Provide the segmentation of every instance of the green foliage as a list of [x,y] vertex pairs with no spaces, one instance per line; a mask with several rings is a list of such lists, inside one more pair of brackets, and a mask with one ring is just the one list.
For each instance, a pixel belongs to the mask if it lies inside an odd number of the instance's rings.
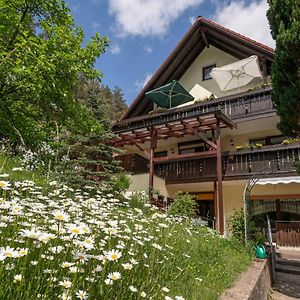
[[112,133],[104,132],[100,135],[97,133],[84,134],[79,133],[72,135],[68,135],[60,142],[60,146],[58,149],[58,159],[55,165],[55,172],[54,176],[74,187],[82,188],[87,186],[90,187],[101,186],[109,191],[113,190],[115,182],[114,175],[122,170],[119,164],[114,158],[115,149],[106,142],[112,138]]
[[100,84],[99,80],[95,79],[93,80],[84,78],[82,75],[78,80],[76,85],[75,94],[75,98],[81,103],[88,108],[90,112],[96,120],[100,120],[107,119],[109,127],[118,120],[127,108],[122,91],[119,87],[116,87],[112,90],[107,86]]
[[144,211],[145,209],[148,210],[146,206],[149,204],[149,197],[147,193],[143,191],[135,191],[137,192],[133,192],[131,196],[129,198],[129,206],[132,208],[136,208],[141,210]]
[[113,182],[113,189],[117,194],[121,194],[123,193],[129,188],[131,181],[130,179],[125,173],[121,172],[122,173],[118,173],[112,178]]
[[272,79],[273,93],[272,98],[276,106],[277,112],[280,118],[279,128],[285,136],[300,136],[300,130],[300,50],[300,2],[297,0],[268,0],[269,8],[267,14],[269,21],[272,35],[276,42],[275,58],[272,67],[271,75]]
[[84,132],[95,132],[101,130],[101,124],[95,119],[91,117],[87,108],[74,100],[74,90],[79,74],[89,79],[97,78],[101,75],[94,67],[94,62],[104,51],[108,43],[107,38],[101,38],[98,33],[92,37],[83,48],[84,36],[83,29],[75,25],[69,9],[63,0],[32,0],[28,1],[20,0],[0,0],[0,117],[1,121],[0,128],[0,135],[16,142],[24,144],[28,147],[35,147],[42,140],[46,140],[52,137],[55,132],[63,127],[73,130],[80,130]]
[[[234,211],[230,218],[228,222],[228,228],[232,235],[234,239],[238,240],[239,242],[244,243],[245,239],[245,231],[244,214],[243,209],[239,209],[241,210],[234,210]],[[251,217],[247,216],[247,229],[248,239],[253,241],[256,244],[263,244],[266,240],[265,236],[262,234],[256,226],[254,221]]]
[[167,212],[169,215],[173,215],[191,218],[196,216],[196,207],[197,205],[195,201],[193,196],[187,193],[179,192],[174,196],[174,201],[171,206],[168,210]]

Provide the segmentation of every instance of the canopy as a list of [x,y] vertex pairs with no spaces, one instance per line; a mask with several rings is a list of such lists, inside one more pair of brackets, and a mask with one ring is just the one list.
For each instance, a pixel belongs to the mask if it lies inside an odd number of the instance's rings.
[[273,185],[280,184],[299,183],[300,183],[300,176],[292,176],[290,177],[283,177],[267,178],[259,179],[256,184],[257,185],[264,185],[271,184]]
[[235,89],[246,85],[250,82],[255,78],[262,78],[262,76],[259,65],[258,61],[258,57],[255,55],[238,61],[218,68],[213,68],[210,74],[211,76],[216,82],[219,86],[221,91],[225,91]]
[[189,94],[179,82],[175,80],[173,80],[173,81],[165,85],[145,93],[146,96],[150,98],[150,99],[161,107],[167,108],[171,108],[187,102],[193,100],[194,98],[193,96]]

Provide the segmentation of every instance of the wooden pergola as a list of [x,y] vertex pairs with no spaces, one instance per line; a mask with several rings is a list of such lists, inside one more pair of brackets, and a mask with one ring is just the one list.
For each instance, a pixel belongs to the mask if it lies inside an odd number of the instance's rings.
[[[222,179],[222,163],[221,140],[220,134],[221,128],[236,128],[236,124],[220,110],[215,111],[199,115],[195,117],[184,117],[179,120],[166,120],[162,117],[160,122],[155,115],[155,122],[151,123],[151,116],[147,116],[143,118],[134,118],[132,123],[128,120],[120,121],[114,128],[114,132],[117,136],[113,141],[114,146],[118,147],[122,147],[126,145],[135,145],[138,149],[142,151],[146,158],[149,159],[149,190],[153,190],[154,164],[162,160],[194,158],[215,155],[217,162],[216,166],[217,181],[214,182],[216,227],[223,235],[224,229]],[[210,150],[198,153],[172,155],[172,157],[165,157],[155,158],[154,154],[158,141],[163,139],[165,140],[171,137],[179,138],[187,135],[192,135],[200,137],[204,142],[210,146]],[[145,150],[142,145],[146,142],[150,142],[150,148],[149,152]],[[212,139],[208,139],[205,134],[211,132]],[[147,126],[144,125],[147,118]]]

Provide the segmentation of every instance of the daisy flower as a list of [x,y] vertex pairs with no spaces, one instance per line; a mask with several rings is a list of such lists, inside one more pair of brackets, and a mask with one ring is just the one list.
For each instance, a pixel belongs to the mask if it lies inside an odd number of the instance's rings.
[[57,210],[52,213],[52,214],[57,221],[63,221],[67,222],[69,219],[69,215],[63,211],[61,210]]
[[72,286],[72,282],[68,280],[63,280],[65,281],[61,281],[60,280],[59,285],[67,289],[71,287]]
[[106,253],[106,258],[110,261],[117,261],[122,255],[122,253],[117,250],[114,250],[114,249]]
[[108,278],[114,281],[121,279],[121,274],[118,272],[112,272],[114,273],[109,273],[108,276]]
[[130,263],[124,263],[126,264],[122,264],[123,268],[126,270],[131,270],[133,267],[134,266]]
[[129,289],[131,292],[136,292],[139,290],[137,288],[131,285],[130,284]]
[[89,297],[88,296],[87,292],[86,292],[82,290],[78,290],[80,291],[76,292],[76,297],[81,300],[85,300]]

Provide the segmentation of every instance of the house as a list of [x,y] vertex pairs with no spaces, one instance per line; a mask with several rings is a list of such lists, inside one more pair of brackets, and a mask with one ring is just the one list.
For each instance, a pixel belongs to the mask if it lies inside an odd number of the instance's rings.
[[[271,212],[278,221],[289,213],[288,219],[299,220],[300,208],[299,179],[296,175],[294,164],[300,157],[300,143],[289,140],[280,133],[276,126],[279,120],[271,100],[272,88],[267,84],[270,80],[270,68],[275,55],[273,49],[226,28],[204,17],[198,17],[186,34],[162,64],[113,129],[117,137],[113,143],[124,150],[125,154],[118,157],[132,181],[131,190],[145,190],[152,189],[159,190],[160,196],[157,200],[164,204],[171,200],[176,192],[182,191],[194,194],[199,207],[199,214],[203,217],[213,218],[216,222],[216,227],[222,234],[226,229],[226,224],[234,209],[243,207],[244,191],[248,190],[248,196],[253,212]],[[262,77],[253,79],[249,83],[227,91],[222,91],[216,82],[211,77],[211,70],[240,61],[254,55],[257,59]],[[144,94],[173,80],[177,80],[189,92],[197,97],[197,91],[205,95],[204,99],[200,98],[186,104],[162,111],[157,110],[155,103]],[[249,179],[258,183],[250,190],[248,185]]]

